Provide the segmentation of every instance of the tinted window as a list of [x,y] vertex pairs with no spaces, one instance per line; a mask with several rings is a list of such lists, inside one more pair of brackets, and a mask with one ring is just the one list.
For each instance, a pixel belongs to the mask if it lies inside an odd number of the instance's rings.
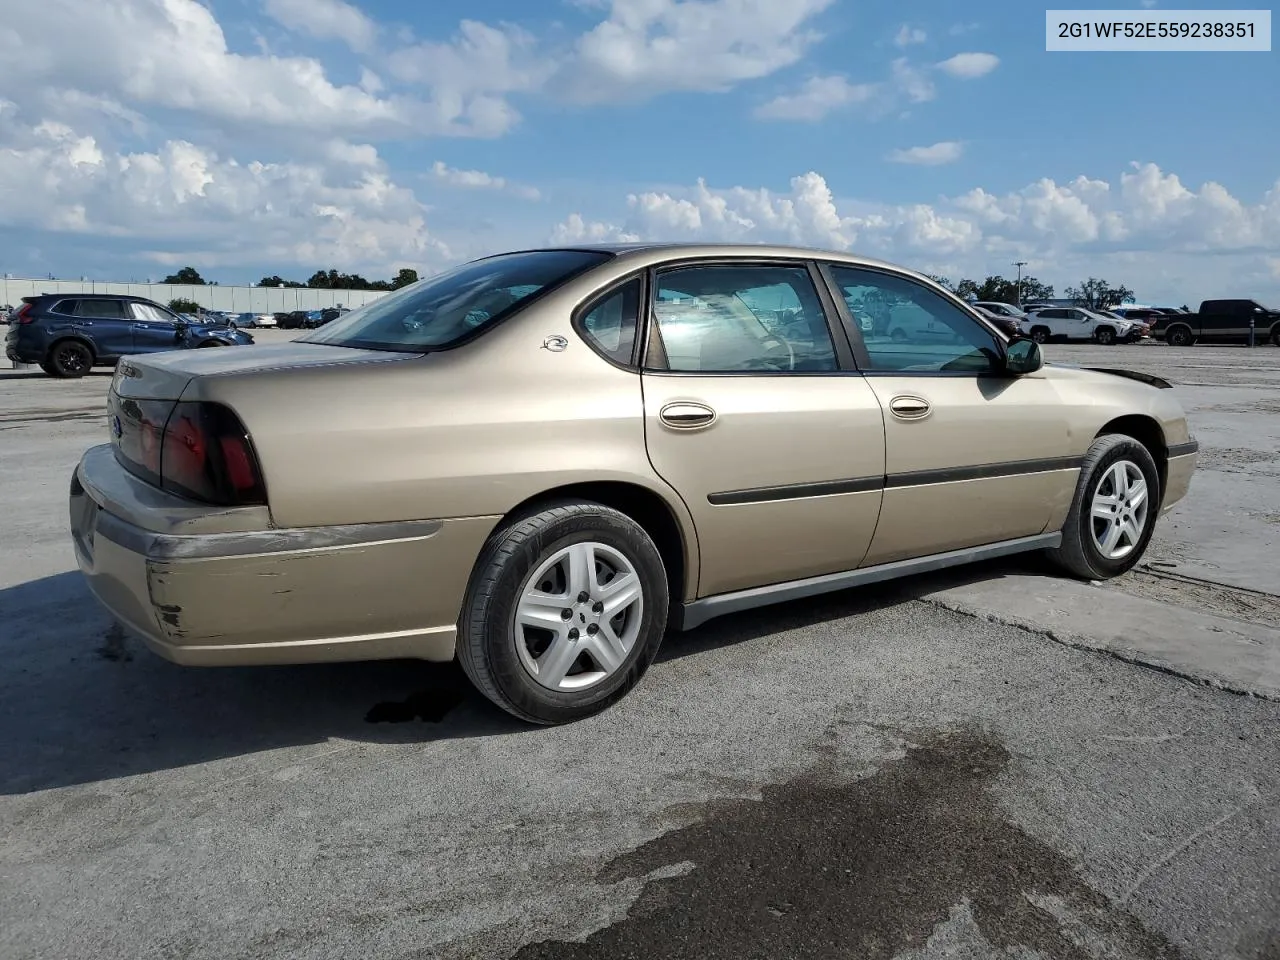
[[87,318],[106,319],[125,319],[129,317],[124,301],[115,300],[95,299],[83,299],[79,301],[75,316]]
[[998,365],[1000,356],[995,336],[974,319],[937,293],[907,278],[864,269],[833,265],[830,272],[847,300],[873,321],[860,323],[872,370],[912,372],[986,372]]
[[694,372],[800,372],[837,370],[837,363],[824,311],[806,267],[744,266],[691,267],[659,273],[653,312],[667,357],[669,370]]
[[74,300],[62,300],[53,305],[49,312],[56,314],[71,316],[75,316],[78,301]]
[[298,341],[366,348],[416,352],[447,346],[502,319],[536,296],[609,259],[609,254],[585,251],[555,250],[507,254],[465,264],[452,270],[405,287],[342,316]]
[[631,362],[638,321],[641,284],[637,278],[593,304],[581,318],[582,331],[587,338],[599,351],[618,363],[627,364]]

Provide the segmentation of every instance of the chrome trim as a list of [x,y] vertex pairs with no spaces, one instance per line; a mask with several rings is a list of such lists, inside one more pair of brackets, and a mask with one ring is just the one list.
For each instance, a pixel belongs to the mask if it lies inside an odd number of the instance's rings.
[[673,613],[673,626],[679,630],[690,630],[715,617],[786,601],[800,599],[906,576],[939,570],[958,565],[1035,550],[1058,547],[1063,539],[1060,531],[912,559],[713,596],[684,605]]

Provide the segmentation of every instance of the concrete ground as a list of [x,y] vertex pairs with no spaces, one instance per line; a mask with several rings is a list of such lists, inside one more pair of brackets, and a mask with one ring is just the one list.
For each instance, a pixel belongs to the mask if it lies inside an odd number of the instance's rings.
[[404,663],[203,671],[166,664],[114,628],[81,586],[66,537],[66,483],[80,451],[104,437],[105,372],[74,383],[0,370],[0,958],[384,958],[775,957],[1280,958],[1280,418],[1280,350],[1048,347],[1051,361],[1137,368],[1174,379],[1203,451],[1190,497],[1162,522],[1143,567],[1099,587],[1056,579],[1030,561],[982,566],[726,618],[669,641],[644,683],[607,714],[563,729],[526,729],[471,692],[451,667]]

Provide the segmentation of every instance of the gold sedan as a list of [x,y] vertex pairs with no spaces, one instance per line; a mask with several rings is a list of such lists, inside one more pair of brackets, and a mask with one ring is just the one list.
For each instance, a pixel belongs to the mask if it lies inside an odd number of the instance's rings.
[[183,664],[270,664],[382,658],[457,659],[478,688],[502,708],[535,723],[563,723],[605,709],[643,676],[667,629],[690,629],[717,615],[991,557],[1045,550],[1071,575],[1101,580],[1127,571],[1143,554],[1157,519],[1187,493],[1198,450],[1169,383],[1137,374],[1044,365],[1036,342],[1004,334],[994,322],[914,271],[833,252],[764,246],[636,245],[514,252],[478,260],[394,292],[290,343],[233,351],[182,351],[125,359],[108,394],[110,442],[86,452],[70,484],[71,527],[79,564],[98,600],[161,655]]

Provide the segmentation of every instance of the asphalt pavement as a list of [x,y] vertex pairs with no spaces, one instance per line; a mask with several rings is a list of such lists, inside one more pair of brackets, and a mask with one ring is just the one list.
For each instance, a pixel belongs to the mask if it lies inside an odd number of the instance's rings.
[[724,618],[669,640],[643,684],[607,714],[568,727],[530,730],[492,708],[451,667],[409,662],[203,671],[164,663],[111,624],[81,585],[66,537],[65,490],[78,453],[104,435],[105,373],[75,383],[0,371],[0,950],[2,958],[340,958],[833,957],[1280,958],[1280,679],[1278,642],[1280,483],[1280,350],[1048,347],[1050,360],[1135,367],[1175,379],[1205,457],[1188,500],[1162,522],[1144,569],[1104,586],[1064,582],[1028,561],[975,567]]

